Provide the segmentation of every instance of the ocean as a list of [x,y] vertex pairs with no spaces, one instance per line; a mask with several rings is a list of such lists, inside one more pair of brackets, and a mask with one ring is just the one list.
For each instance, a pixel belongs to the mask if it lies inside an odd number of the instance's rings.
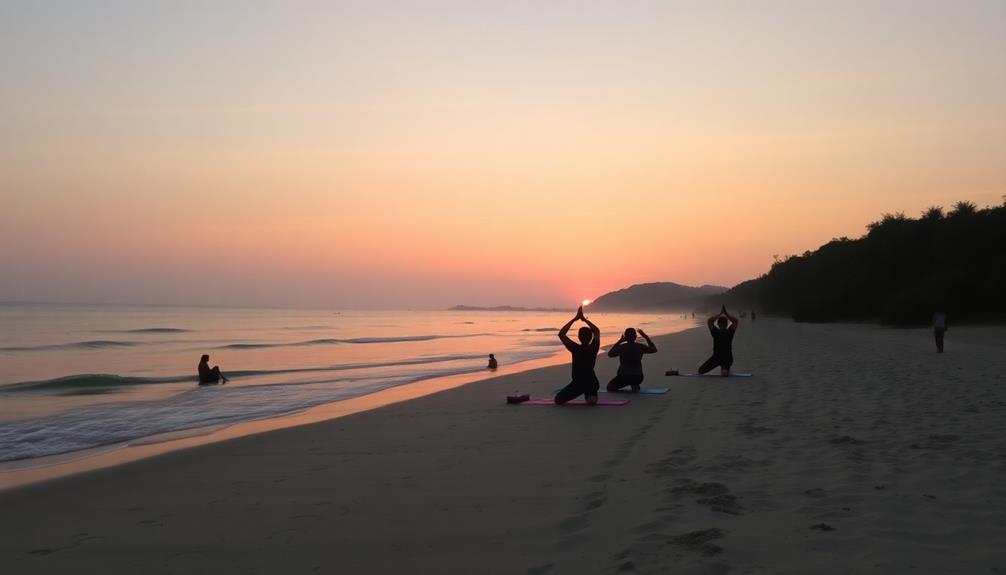
[[[100,305],[0,304],[0,462],[26,463],[38,458],[127,443],[156,436],[205,433],[242,422],[288,416],[317,406],[431,378],[485,372],[489,353],[494,353],[503,371],[532,360],[569,361],[555,334],[572,313],[509,311],[377,311],[165,307]],[[625,326],[643,327],[651,336],[683,330],[695,323],[678,315],[592,314],[587,314],[602,329],[602,345],[613,343]],[[231,382],[222,386],[197,386],[196,367],[204,352]]]

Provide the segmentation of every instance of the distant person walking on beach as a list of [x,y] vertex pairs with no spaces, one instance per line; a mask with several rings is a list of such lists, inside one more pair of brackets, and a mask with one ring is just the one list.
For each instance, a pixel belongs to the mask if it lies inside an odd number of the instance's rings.
[[490,353],[488,362],[487,369],[494,370],[498,368],[498,363],[495,357],[494,358],[494,354]]
[[[632,392],[638,392],[644,377],[642,365],[642,355],[657,352],[657,348],[645,332],[641,329],[630,328],[626,329],[623,335],[611,348],[608,352],[608,357],[619,357],[619,366],[616,376],[607,384],[606,389],[610,392],[618,391],[628,386]],[[637,332],[646,341],[646,345],[636,342]]]
[[721,375],[728,376],[733,362],[732,347],[732,341],[738,325],[738,319],[728,314],[724,304],[719,314],[711,317],[706,321],[713,339],[713,355],[697,369],[699,374],[705,374],[718,366],[721,370]]
[[[583,394],[588,404],[596,404],[598,398],[599,382],[594,371],[600,344],[600,329],[583,315],[582,305],[574,317],[562,327],[559,333],[559,338],[567,349],[571,352],[572,360],[572,373],[571,382],[557,393],[554,399],[556,404],[563,404]],[[578,334],[579,344],[572,341],[567,335],[573,323],[580,319],[588,325],[579,329]]]
[[201,357],[198,367],[199,385],[225,384],[229,381],[221,372],[218,366],[210,368],[208,364],[210,355],[204,353]]
[[944,336],[947,329],[947,317],[945,312],[941,311],[936,311],[933,316],[932,320],[933,332],[938,353],[944,353]]

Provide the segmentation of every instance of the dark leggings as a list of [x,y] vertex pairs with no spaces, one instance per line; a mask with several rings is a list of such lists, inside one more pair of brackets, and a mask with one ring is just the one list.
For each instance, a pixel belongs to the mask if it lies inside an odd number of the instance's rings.
[[556,395],[554,399],[555,403],[560,405],[574,399],[580,395],[584,395],[589,404],[592,400],[596,401],[599,388],[599,382],[594,375],[592,379],[574,380],[569,384],[561,389]]
[[935,341],[938,353],[942,353],[944,350],[944,340],[945,328],[935,328],[934,331]]
[[698,372],[700,374],[704,374],[717,367],[720,367],[728,371],[732,365],[733,361],[732,355],[722,357],[716,354],[715,354],[699,367]]
[[629,375],[619,374],[614,377],[606,386],[607,391],[614,392],[621,390],[626,387],[631,386],[633,391],[637,391],[644,378],[642,374]]

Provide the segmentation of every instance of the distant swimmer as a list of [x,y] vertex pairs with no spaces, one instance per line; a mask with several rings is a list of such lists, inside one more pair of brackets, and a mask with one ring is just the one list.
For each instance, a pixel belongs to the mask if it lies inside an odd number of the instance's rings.
[[713,355],[697,369],[699,374],[705,374],[718,366],[721,370],[721,375],[728,376],[733,362],[732,347],[732,341],[738,325],[738,320],[727,312],[724,304],[719,314],[711,317],[706,321],[713,339]]
[[[644,354],[656,353],[657,349],[653,342],[642,329],[627,328],[621,338],[611,348],[608,352],[608,357],[619,357],[619,364],[617,375],[607,384],[606,389],[610,392],[618,391],[628,386],[634,392],[638,392],[644,377],[642,365],[642,358]],[[646,341],[646,345],[636,342],[637,332]]]
[[493,356],[495,355],[491,353],[490,355],[489,353],[489,358],[488,362],[487,369],[494,370],[498,368],[498,364],[497,359]]
[[[598,398],[599,382],[594,371],[600,344],[600,329],[583,315],[582,305],[574,317],[562,327],[559,333],[559,338],[572,355],[572,373],[571,382],[557,393],[554,399],[556,404],[563,404],[583,394],[588,404],[596,404]],[[572,341],[567,335],[573,323],[580,319],[588,325],[579,329],[578,334],[579,344]]]
[[210,368],[208,364],[209,358],[209,354],[203,354],[198,367],[199,385],[225,384],[229,381],[221,372],[218,366]]
[[933,316],[932,320],[933,332],[938,353],[944,353],[944,335],[948,328],[947,325],[947,314],[943,311],[936,311]]

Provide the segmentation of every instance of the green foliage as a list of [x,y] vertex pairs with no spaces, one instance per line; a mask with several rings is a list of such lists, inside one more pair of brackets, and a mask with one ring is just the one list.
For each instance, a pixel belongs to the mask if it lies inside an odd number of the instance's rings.
[[1003,317],[1006,312],[1006,206],[978,209],[971,202],[958,202],[946,217],[939,207],[928,208],[918,220],[901,213],[884,214],[880,220],[867,226],[868,232],[862,238],[832,240],[815,251],[776,260],[769,272],[761,277],[738,285],[725,294],[723,299],[735,305],[751,306],[769,313],[789,315],[798,321],[829,321],[874,319],[893,324],[916,324],[928,322],[935,310],[942,309],[954,317]]

